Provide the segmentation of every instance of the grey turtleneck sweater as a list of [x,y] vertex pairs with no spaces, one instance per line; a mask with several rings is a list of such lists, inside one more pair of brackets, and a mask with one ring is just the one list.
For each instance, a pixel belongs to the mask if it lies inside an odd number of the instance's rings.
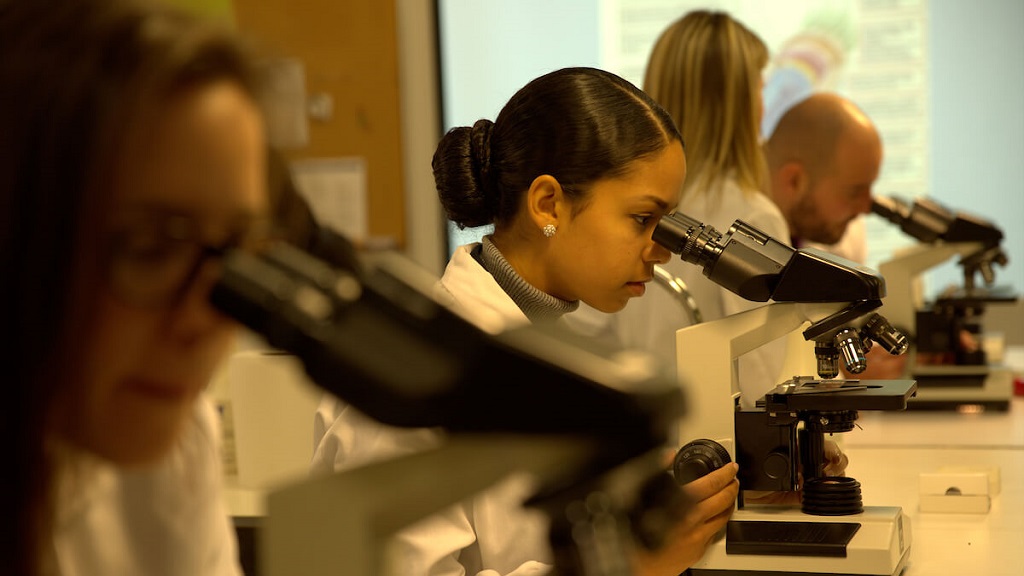
[[481,245],[473,249],[472,255],[495,280],[502,289],[524,313],[531,322],[536,323],[555,321],[565,314],[576,310],[580,302],[561,300],[542,291],[525,281],[511,266],[491,240],[491,235],[483,236]]

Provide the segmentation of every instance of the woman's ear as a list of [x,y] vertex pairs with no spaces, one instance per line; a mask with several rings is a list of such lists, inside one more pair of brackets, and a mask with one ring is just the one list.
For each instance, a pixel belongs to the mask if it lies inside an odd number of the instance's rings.
[[553,176],[545,174],[535,178],[532,182],[526,196],[528,218],[538,230],[545,230],[545,227],[554,226],[557,230],[560,216],[564,217],[566,201],[561,185]]

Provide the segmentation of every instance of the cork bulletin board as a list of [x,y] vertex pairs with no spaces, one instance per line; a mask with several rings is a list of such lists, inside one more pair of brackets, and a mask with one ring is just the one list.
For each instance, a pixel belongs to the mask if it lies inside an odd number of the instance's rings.
[[234,0],[233,5],[236,26],[239,31],[256,42],[259,49],[268,56],[297,59],[304,69],[307,96],[311,98],[329,98],[331,111],[328,118],[309,120],[308,141],[304,146],[283,150],[290,160],[361,157],[365,161],[367,196],[366,208],[368,236],[377,240],[393,241],[399,249],[406,245],[398,75],[398,54],[394,3],[372,0]]

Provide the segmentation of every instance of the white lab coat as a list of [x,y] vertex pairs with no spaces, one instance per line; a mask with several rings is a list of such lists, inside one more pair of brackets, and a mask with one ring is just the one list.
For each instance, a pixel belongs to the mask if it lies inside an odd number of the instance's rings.
[[[691,321],[680,303],[663,287],[651,282],[644,297],[631,300],[624,310],[613,316],[612,321],[623,345],[648,351],[672,367],[676,366],[675,331],[690,325]],[[686,195],[678,207],[678,211],[715,228],[724,235],[735,220],[741,220],[785,244],[790,242],[788,226],[779,209],[767,195],[753,192],[745,193],[733,180],[726,180],[716,201],[708,195]],[[674,255],[664,268],[685,282],[696,302],[705,322],[715,320],[766,304],[748,301],[709,280],[700,268]],[[784,338],[763,346],[741,357],[739,365],[739,379],[742,406],[752,408],[755,401],[780,382],[778,378],[786,355],[786,343]],[[701,383],[686,383],[695,387]]]
[[[531,482],[526,476],[511,476],[495,487],[466,500],[398,533],[389,551],[393,564],[402,576],[461,576],[465,574],[481,576],[534,576],[550,571],[551,553],[547,538],[547,518],[537,511],[522,509],[520,505],[531,492]],[[391,458],[432,447],[442,441],[441,433],[432,430],[396,428],[377,423],[335,397],[325,397],[315,416],[313,472],[350,469],[377,460]],[[435,298],[484,330],[493,333],[529,323],[527,318],[493,278],[469,253],[474,245],[459,247],[436,286]]]
[[53,543],[53,568],[58,576],[138,576],[241,576],[235,532],[222,497],[222,476],[219,427],[214,408],[205,398],[200,398],[193,415],[171,453],[154,465],[139,470],[125,470],[70,448],[64,472],[58,477],[58,491]]

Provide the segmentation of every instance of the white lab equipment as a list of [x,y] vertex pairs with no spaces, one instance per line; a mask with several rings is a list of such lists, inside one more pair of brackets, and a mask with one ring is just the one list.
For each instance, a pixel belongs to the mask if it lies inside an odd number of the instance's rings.
[[[1008,288],[994,286],[994,265],[1005,265],[1008,260],[1001,247],[1003,233],[988,221],[960,212],[953,211],[930,199],[919,198],[910,203],[895,197],[878,196],[874,199],[872,211],[890,221],[921,242],[900,252],[878,266],[890,291],[882,310],[893,324],[910,335],[913,341],[906,365],[905,377],[918,380],[918,392],[908,406],[913,409],[962,409],[967,406],[993,410],[1007,410],[1013,393],[1011,370],[1002,363],[1000,356],[1002,342],[997,338],[986,337],[981,322],[986,306],[991,303],[1012,303],[1018,299]],[[961,289],[945,293],[928,304],[924,300],[920,276],[926,271],[955,257],[960,257],[958,264],[963,268],[964,284]],[[977,346],[964,347],[962,334],[974,340]],[[983,277],[984,285],[977,285],[975,275]],[[927,357],[942,359],[934,362],[922,361]]]
[[[794,491],[803,474],[801,506],[745,505],[742,495],[725,531],[690,570],[692,575],[809,573],[896,575],[906,566],[911,544],[911,529],[908,518],[898,506],[863,506],[858,481],[824,476],[824,435],[851,430],[860,410],[902,410],[917,386],[913,381],[876,381],[836,380],[840,358],[852,374],[866,369],[865,352],[873,340],[895,355],[906,351],[906,339],[873,310],[879,308],[886,286],[879,274],[813,249],[795,251],[738,220],[725,235],[679,213],[663,218],[654,232],[654,239],[688,262],[701,266],[706,276],[742,296],[759,301],[776,300],[766,306],[679,330],[676,336],[678,376],[691,392],[692,413],[679,423],[677,442],[686,443],[677,455],[673,470],[690,478],[734,458],[739,464],[739,484],[748,490]],[[737,357],[807,325],[802,337],[813,342],[818,374],[823,380],[797,375],[758,399],[755,410],[741,410]]]

